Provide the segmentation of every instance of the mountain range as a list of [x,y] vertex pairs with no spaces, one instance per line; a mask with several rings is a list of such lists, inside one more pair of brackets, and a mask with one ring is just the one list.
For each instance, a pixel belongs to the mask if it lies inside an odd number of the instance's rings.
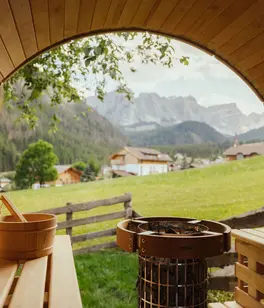
[[103,116],[107,118],[112,124],[122,128],[124,132],[147,131],[156,129],[160,127],[168,127],[176,125],[186,121],[196,121],[206,123],[216,130],[225,135],[230,135],[241,134],[253,129],[264,126],[264,114],[252,113],[248,115],[243,114],[235,103],[231,103],[206,107],[198,104],[197,100],[193,96],[181,97],[162,97],[155,93],[142,93],[132,101],[128,101],[123,94],[118,94],[115,92],[110,92],[106,94],[103,103],[94,96],[87,98],[86,102]]

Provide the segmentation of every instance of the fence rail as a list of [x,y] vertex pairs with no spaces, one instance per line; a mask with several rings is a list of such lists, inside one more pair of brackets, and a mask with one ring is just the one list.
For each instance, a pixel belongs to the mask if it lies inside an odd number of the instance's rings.
[[[66,229],[66,234],[70,236],[72,244],[95,239],[102,237],[112,236],[116,235],[116,228],[112,228],[110,229],[73,236],[72,233],[73,228],[75,227],[101,222],[108,221],[120,218],[129,218],[133,217],[132,202],[132,193],[126,193],[124,195],[107,199],[99,200],[76,204],[69,203],[65,206],[46,210],[40,212],[48,213],[56,215],[66,214],[66,220],[58,223],[57,230]],[[88,211],[95,208],[100,207],[106,207],[118,204],[120,204],[123,203],[123,210],[121,211],[104,214],[77,219],[73,219],[73,213],[84,211]],[[73,251],[74,255],[91,252],[97,251],[108,248],[112,248],[117,246],[115,241],[78,249]]]
[[[114,228],[72,236],[72,230],[74,227],[121,218],[134,218],[142,216],[132,209],[132,193],[126,193],[124,195],[112,198],[76,204],[67,203],[67,206],[50,209],[43,212],[57,215],[66,214],[66,220],[58,223],[58,230],[66,229],[66,234],[70,235],[72,243],[77,243],[98,238],[116,235],[116,228]],[[230,251],[219,256],[213,257],[207,259],[209,268],[220,268],[220,269],[209,274],[209,289],[213,290],[234,291],[236,284],[236,278],[234,275],[234,265],[237,260],[237,254],[235,251],[234,246]],[[241,215],[231,217],[221,221],[219,221],[228,225],[233,229],[251,228],[255,228],[264,226],[264,207]],[[73,213],[90,210],[99,207],[106,207],[123,203],[123,210],[116,212],[77,219],[73,219]],[[113,241],[79,249],[73,251],[74,255],[98,251],[102,249],[113,248],[117,246],[115,241]]]

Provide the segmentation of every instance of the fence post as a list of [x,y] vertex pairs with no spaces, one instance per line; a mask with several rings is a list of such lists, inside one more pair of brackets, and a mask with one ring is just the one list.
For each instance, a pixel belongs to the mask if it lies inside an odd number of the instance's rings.
[[[70,221],[72,220],[72,216],[73,216],[72,210],[70,210],[70,211],[66,213],[66,221]],[[67,227],[66,230],[66,234],[70,236],[70,239],[72,243],[72,227]],[[65,205],[69,206],[73,204],[72,203],[68,203]]]
[[125,195],[130,197],[130,200],[125,202],[124,203],[125,214],[125,218],[132,218],[133,214],[132,205],[132,194],[130,193],[126,193]]

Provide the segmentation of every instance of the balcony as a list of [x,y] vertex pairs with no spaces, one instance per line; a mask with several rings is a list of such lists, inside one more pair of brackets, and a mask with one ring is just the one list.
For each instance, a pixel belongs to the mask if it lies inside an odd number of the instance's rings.
[[112,165],[123,165],[126,163],[122,160],[111,160],[110,163]]

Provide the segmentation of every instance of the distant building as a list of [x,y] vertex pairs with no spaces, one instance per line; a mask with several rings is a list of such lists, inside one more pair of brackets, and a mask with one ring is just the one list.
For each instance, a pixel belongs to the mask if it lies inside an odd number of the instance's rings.
[[69,184],[77,183],[81,182],[81,178],[82,172],[74,168],[70,165],[55,165],[55,167],[58,173],[58,178],[54,181],[49,182],[49,184],[54,184],[58,186]]
[[113,175],[120,176],[125,176],[136,175],[140,176],[158,173],[166,173],[169,169],[168,164],[173,161],[169,156],[158,151],[153,149],[143,148],[128,147],[124,147],[122,150],[114,154],[110,157],[110,161]]
[[244,144],[240,145],[237,143],[234,144],[234,146],[226,150],[223,154],[225,155],[226,159],[230,161],[235,160],[240,160],[246,158],[253,157],[259,155],[264,155],[264,142],[259,142],[261,143]]

